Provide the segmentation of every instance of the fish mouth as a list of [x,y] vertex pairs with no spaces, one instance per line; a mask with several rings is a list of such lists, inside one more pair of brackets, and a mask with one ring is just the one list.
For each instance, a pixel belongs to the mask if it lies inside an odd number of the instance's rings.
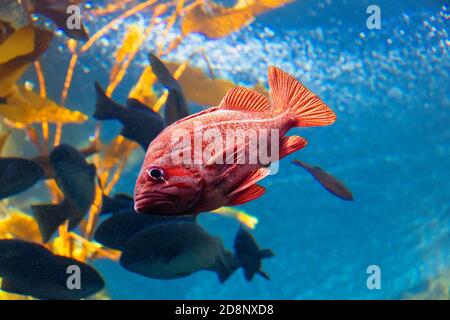
[[163,208],[172,206],[174,203],[170,195],[152,192],[153,193],[140,193],[135,196],[134,208],[136,212],[141,213],[159,213],[154,211],[163,209]]

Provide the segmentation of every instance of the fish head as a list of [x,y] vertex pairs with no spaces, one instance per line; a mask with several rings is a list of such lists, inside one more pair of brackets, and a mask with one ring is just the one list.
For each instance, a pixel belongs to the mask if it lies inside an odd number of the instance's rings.
[[194,209],[202,193],[203,187],[203,179],[195,169],[182,166],[167,166],[156,164],[144,164],[136,182],[134,197],[134,209],[139,213],[143,213],[167,215],[183,215],[196,213]]

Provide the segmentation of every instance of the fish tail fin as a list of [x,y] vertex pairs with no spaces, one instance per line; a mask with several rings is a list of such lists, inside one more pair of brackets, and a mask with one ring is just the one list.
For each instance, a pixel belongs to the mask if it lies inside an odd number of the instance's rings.
[[117,118],[117,104],[113,100],[108,97],[103,89],[99,83],[95,82],[96,101],[95,112],[93,116],[98,120],[111,120]]
[[35,205],[31,206],[32,211],[35,218],[38,224],[40,232],[44,242],[48,242],[59,226],[65,222],[69,218],[68,213],[69,211],[68,204],[64,201],[59,204],[54,205],[50,204],[40,205]]
[[278,68],[274,67],[270,67],[268,71],[268,76],[271,93],[273,109],[286,112],[293,119],[293,126],[299,127],[322,126],[326,126],[335,122],[336,116],[334,112],[317,96],[292,76]]
[[181,88],[178,82],[172,75],[169,70],[163,62],[155,55],[151,53],[149,53],[149,58],[153,73],[154,73],[158,80],[165,88],[169,90],[173,90],[177,92],[181,92]]

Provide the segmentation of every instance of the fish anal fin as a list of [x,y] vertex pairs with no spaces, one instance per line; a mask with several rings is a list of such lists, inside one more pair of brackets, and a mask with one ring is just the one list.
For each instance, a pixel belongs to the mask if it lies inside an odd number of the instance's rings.
[[243,204],[258,198],[264,194],[265,190],[265,188],[256,184],[230,197],[226,205],[229,206],[234,206]]
[[280,160],[290,154],[305,147],[307,144],[307,140],[299,136],[284,136],[283,138],[282,136],[280,143],[279,158]]
[[269,175],[270,171],[270,169],[264,167],[257,170],[252,173],[241,183],[239,187],[232,191],[229,195],[229,196],[233,196],[247,189],[248,189],[264,178]]
[[270,111],[272,108],[270,103],[268,99],[263,95],[251,89],[243,87],[234,87],[228,91],[220,104],[219,108],[223,109],[232,110],[237,110],[255,112],[259,112]]
[[268,71],[268,78],[271,91],[272,103],[275,110],[288,112],[294,121],[293,125],[298,127],[321,126],[329,125],[335,122],[336,116],[334,112],[317,96],[292,76],[280,69],[275,67],[270,67]]

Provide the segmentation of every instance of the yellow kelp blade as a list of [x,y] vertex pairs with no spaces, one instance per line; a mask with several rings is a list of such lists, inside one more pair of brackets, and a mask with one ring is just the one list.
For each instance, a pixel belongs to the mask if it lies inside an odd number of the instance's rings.
[[235,208],[229,207],[222,207],[213,211],[212,212],[220,215],[233,218],[237,220],[251,229],[255,229],[256,224],[258,223],[258,219],[255,217],[248,214],[242,210],[239,210]]
[[132,89],[129,94],[128,98],[137,100],[147,106],[151,106],[157,101],[157,96],[153,89],[154,84],[156,83],[157,79],[152,70],[148,65],[143,71],[137,83]]
[[[188,66],[178,80],[188,101],[194,102],[200,105],[209,106],[213,106],[218,105],[228,91],[235,86],[233,82],[221,79],[212,79],[205,74],[201,69]],[[166,62],[165,63],[168,69],[173,74],[179,65],[178,63]]]
[[184,17],[182,21],[181,28],[183,34],[186,35],[190,33],[199,33],[211,39],[215,39],[224,37],[240,29],[247,24],[254,18],[253,13],[250,9],[246,7],[237,9],[231,8],[226,8],[212,2],[208,4],[208,9],[204,6],[199,6],[189,11]]
[[238,1],[234,7],[234,9],[246,8],[250,8],[254,15],[255,16],[259,15],[263,13],[280,7],[293,2],[295,0],[238,0]]
[[4,146],[11,134],[11,130],[10,132],[9,130],[1,134],[0,135],[0,156],[1,156]]
[[142,43],[143,39],[143,30],[140,26],[136,25],[130,25],[127,30],[123,38],[121,46],[117,49],[114,55],[115,59],[115,64],[112,69],[110,75],[110,82],[116,77],[121,66],[127,58],[128,55],[132,52],[134,47],[136,43]]
[[0,219],[0,239],[20,239],[28,241],[37,242],[42,242],[42,240],[38,225],[34,218],[22,212],[13,210],[14,211],[9,212],[5,219]]
[[7,104],[0,104],[0,116],[4,117],[7,123],[8,124],[18,128],[21,128],[32,124],[45,122],[58,124],[73,123],[82,123],[88,119],[86,115],[78,111],[73,111],[57,104],[53,101],[49,99],[41,97],[39,94],[33,91],[29,91],[23,86],[16,86],[13,93],[7,99]]
[[[187,66],[181,75],[178,80],[183,90],[186,99],[191,102],[204,106],[218,106],[223,98],[230,89],[236,86],[235,82],[223,79],[215,79],[211,78],[198,68]],[[165,65],[173,75],[175,71],[181,64],[170,62],[165,62]],[[258,92],[268,96],[268,93],[262,84],[258,84],[253,88]]]
[[11,94],[12,88],[26,70],[30,64],[39,58],[48,48],[53,37],[53,33],[33,26],[26,26],[16,31],[5,41],[0,45],[0,97],[6,97]]
[[294,0],[239,0],[234,7],[224,7],[211,1],[205,1],[204,5],[198,6],[188,12],[185,16],[182,22],[181,28],[184,35],[191,33],[200,33],[211,39],[215,39],[224,37],[234,32],[251,23],[256,16],[273,9],[277,8],[293,1]]
[[122,62],[133,47],[134,42],[140,42],[143,36],[143,30],[140,26],[136,25],[131,25],[127,27],[127,32],[124,36],[123,41],[122,39],[122,44],[118,49],[115,54],[115,58],[117,64],[118,63]]
[[35,47],[35,36],[34,29],[31,25],[19,29],[4,41],[0,47],[0,64],[5,63],[17,57],[24,56],[31,53]]

